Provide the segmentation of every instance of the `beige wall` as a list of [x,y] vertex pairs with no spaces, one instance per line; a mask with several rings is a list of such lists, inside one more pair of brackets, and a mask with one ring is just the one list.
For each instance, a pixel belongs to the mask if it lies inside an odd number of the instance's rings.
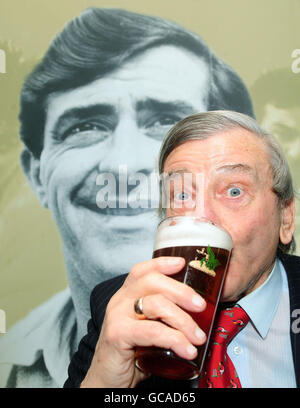
[[[292,59],[291,54],[293,50],[300,48],[300,2],[296,0],[243,0],[210,1],[196,0],[153,0],[149,1],[131,0],[88,1],[78,0],[1,0],[0,19],[0,48],[6,52],[6,74],[0,74],[0,262],[0,309],[6,310],[7,328],[53,294],[67,285],[60,245],[59,237],[50,214],[40,206],[27,183],[19,167],[18,158],[21,146],[17,138],[18,130],[18,96],[22,80],[33,65],[43,54],[54,35],[63,27],[65,23],[88,6],[113,7],[125,8],[133,11],[165,17],[175,21],[201,35],[216,54],[232,66],[239,74],[250,89],[256,79],[265,72],[279,68],[291,69]],[[300,186],[300,173],[296,181]],[[296,90],[290,89],[291,95]],[[297,245],[300,247],[300,236]],[[280,87],[280,83],[273,85]]]

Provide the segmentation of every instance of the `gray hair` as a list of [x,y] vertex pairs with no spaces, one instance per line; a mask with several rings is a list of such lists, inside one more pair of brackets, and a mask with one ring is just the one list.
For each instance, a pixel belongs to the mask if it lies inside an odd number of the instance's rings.
[[[158,162],[159,174],[163,174],[164,164],[168,156],[176,147],[189,140],[203,140],[218,133],[230,130],[236,128],[243,128],[259,137],[264,143],[267,149],[269,155],[270,165],[273,176],[273,192],[277,195],[280,208],[284,208],[297,194],[294,189],[293,182],[288,163],[285,157],[281,147],[275,138],[260,127],[254,119],[244,114],[232,111],[222,110],[216,111],[202,112],[187,117],[177,123],[168,133],[161,146]],[[278,249],[285,253],[294,252],[296,248],[295,240],[293,236],[291,243],[285,245],[279,242]],[[160,184],[160,196],[162,196],[162,181]],[[163,210],[160,203],[159,213],[162,214]]]

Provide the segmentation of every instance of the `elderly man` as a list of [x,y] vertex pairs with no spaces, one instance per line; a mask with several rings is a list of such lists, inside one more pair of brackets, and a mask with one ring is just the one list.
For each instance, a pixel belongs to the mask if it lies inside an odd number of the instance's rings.
[[[170,195],[171,205],[166,210],[166,216],[190,214],[206,218],[227,230],[233,239],[233,250],[221,297],[221,303],[232,303],[246,313],[248,322],[229,344],[226,352],[237,372],[224,387],[236,385],[238,376],[241,387],[295,387],[300,385],[300,362],[297,356],[300,348],[297,320],[291,321],[300,306],[298,273],[300,266],[300,258],[286,254],[293,248],[294,216],[294,194],[292,180],[287,162],[276,140],[261,129],[253,119],[240,113],[225,111],[214,111],[192,115],[181,121],[171,130],[162,145],[159,160],[160,174],[192,174],[192,189],[182,190]],[[149,378],[135,366],[135,346],[154,346],[170,349],[180,357],[191,360],[197,356],[197,346],[204,344],[207,339],[200,322],[199,327],[187,312],[202,312],[206,306],[205,299],[189,286],[171,278],[173,274],[180,271],[184,264],[184,258],[160,257],[137,264],[131,270],[128,276],[115,278],[96,287],[91,296],[92,318],[89,323],[88,333],[82,340],[69,368],[69,378],[64,386],[101,387],[133,387],[149,384],[163,385],[163,380],[153,376]],[[213,386],[216,382],[209,371],[206,377],[191,383],[195,386]],[[142,312],[147,320],[139,320],[134,309],[135,299],[142,299]],[[180,196],[182,200],[182,206],[172,205]],[[217,370],[213,377],[222,376]]]
[[[21,137],[25,144],[21,159],[24,172],[42,205],[50,209],[60,232],[71,292],[67,290],[59,294],[36,310],[4,337],[0,351],[0,368],[7,372],[0,374],[1,385],[11,387],[53,387],[62,386],[67,376],[68,363],[86,329],[86,325],[90,316],[89,303],[90,292],[100,281],[128,272],[133,265],[150,257],[156,223],[156,211],[152,206],[143,184],[153,173],[157,154],[164,136],[171,126],[189,114],[216,108],[236,110],[253,115],[251,102],[245,86],[236,74],[213,54],[198,36],[171,22],[158,18],[140,15],[117,9],[89,9],[80,16],[71,21],[54,40],[42,61],[24,83],[21,100]],[[115,208],[105,205],[105,195],[100,198],[104,180],[99,175],[113,175],[116,186]],[[136,208],[132,192],[134,188],[135,197],[140,196],[145,208]],[[126,175],[128,182],[120,193],[121,178]],[[137,173],[144,175],[139,186]]]

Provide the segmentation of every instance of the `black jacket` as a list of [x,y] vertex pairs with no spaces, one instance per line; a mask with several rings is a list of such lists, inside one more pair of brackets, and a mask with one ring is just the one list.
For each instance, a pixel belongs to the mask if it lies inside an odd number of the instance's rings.
[[[74,355],[69,366],[68,373],[69,376],[63,387],[79,387],[87,372],[90,366],[103,321],[107,304],[112,296],[122,285],[127,275],[122,275],[97,285],[92,292],[90,300],[91,312],[91,318],[88,324],[88,331],[87,335],[83,337],[79,345],[78,350]],[[288,279],[290,302],[290,327],[291,345],[293,357],[297,388],[300,388],[300,257],[285,255],[281,254],[280,258],[286,270]],[[138,387],[165,387],[178,389],[191,387],[191,381],[179,381],[169,380],[154,376],[152,376],[139,384]]]

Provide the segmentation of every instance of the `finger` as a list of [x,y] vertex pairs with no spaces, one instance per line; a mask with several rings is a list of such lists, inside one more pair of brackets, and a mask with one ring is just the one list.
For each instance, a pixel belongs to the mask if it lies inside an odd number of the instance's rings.
[[149,320],[142,321],[138,321],[130,326],[130,332],[129,336],[134,336],[135,346],[149,347],[153,346],[172,350],[177,355],[182,358],[190,360],[195,358],[198,352],[196,348],[181,331],[177,330],[157,321]]
[[135,300],[136,299],[142,296],[143,297],[148,295],[161,294],[168,299],[182,308],[189,311],[200,312],[206,308],[206,301],[191,287],[168,276],[166,276],[160,273],[148,273],[126,288],[126,296]]
[[184,267],[185,263],[185,259],[181,257],[160,257],[154,258],[137,264],[132,267],[130,272],[125,282],[127,281],[130,282],[133,280],[136,280],[148,273],[151,272],[161,273],[166,275],[173,274],[180,271]]
[[182,332],[190,342],[194,344],[199,345],[203,344],[206,340],[206,336],[203,330],[199,327],[195,321],[190,315],[161,294],[152,295],[143,297],[143,314],[149,319],[159,319],[163,322],[172,327]]

